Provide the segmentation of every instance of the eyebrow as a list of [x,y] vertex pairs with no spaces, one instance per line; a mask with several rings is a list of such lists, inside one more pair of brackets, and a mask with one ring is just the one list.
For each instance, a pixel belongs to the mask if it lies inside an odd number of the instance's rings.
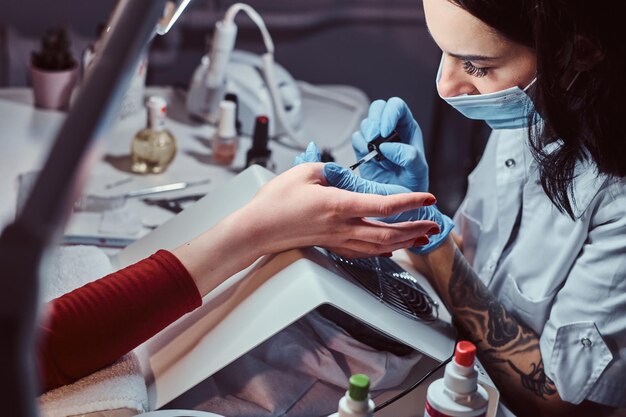
[[492,57],[480,55],[463,55],[451,53],[447,54],[459,60],[464,61],[493,61],[497,59],[496,57]]
[[[459,60],[464,61],[488,61],[486,62],[494,61],[498,59],[498,57],[493,57],[481,55],[467,55],[448,53],[447,54]],[[426,25],[427,32],[433,41],[435,40],[432,34],[428,25]]]

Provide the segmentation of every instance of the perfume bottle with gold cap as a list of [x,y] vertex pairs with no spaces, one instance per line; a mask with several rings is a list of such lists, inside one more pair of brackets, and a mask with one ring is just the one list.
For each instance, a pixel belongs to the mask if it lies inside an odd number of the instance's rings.
[[153,173],[160,173],[164,171],[172,161],[176,153],[176,140],[172,133],[165,127],[165,123],[167,111],[167,103],[164,98],[157,96],[150,96],[146,102],[147,112],[147,126],[136,134],[133,139],[131,145],[132,171],[138,173],[144,174]]

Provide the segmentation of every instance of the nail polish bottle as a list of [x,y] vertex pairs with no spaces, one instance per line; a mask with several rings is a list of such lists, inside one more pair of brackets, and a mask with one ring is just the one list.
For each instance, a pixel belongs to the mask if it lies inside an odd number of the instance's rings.
[[212,139],[212,161],[221,165],[228,165],[232,164],[237,151],[239,139],[236,130],[235,118],[236,106],[234,102],[225,100],[220,103],[220,114],[217,131]]
[[239,104],[238,97],[236,94],[232,93],[228,93],[224,95],[224,100],[228,101],[232,101],[235,105],[235,124],[237,135],[241,136],[241,132],[242,126],[241,121],[239,117]]
[[131,144],[131,157],[132,161],[131,170],[134,172],[143,174],[163,172],[173,160],[176,153],[176,140],[172,133],[165,127],[165,123],[167,111],[167,103],[164,98],[157,96],[152,96],[146,101],[147,113],[147,124],[145,128],[136,133]]
[[275,162],[271,159],[271,151],[268,147],[269,138],[268,133],[269,119],[265,116],[257,116],[252,140],[253,140],[252,147],[248,150],[246,160],[246,167],[256,164],[266,168],[274,172],[276,168]]

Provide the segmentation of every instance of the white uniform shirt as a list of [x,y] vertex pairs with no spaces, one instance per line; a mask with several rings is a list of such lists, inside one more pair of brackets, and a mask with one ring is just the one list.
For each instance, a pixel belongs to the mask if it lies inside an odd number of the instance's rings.
[[577,404],[585,399],[613,406],[626,407],[626,180],[598,176],[594,164],[579,164],[574,189],[576,221],[558,211],[545,194],[539,181],[537,166],[528,149],[527,129],[493,131],[481,161],[469,177],[468,192],[455,217],[457,233],[462,233],[464,253],[481,279],[510,312],[540,335],[540,347],[546,373],[555,383],[561,398]]

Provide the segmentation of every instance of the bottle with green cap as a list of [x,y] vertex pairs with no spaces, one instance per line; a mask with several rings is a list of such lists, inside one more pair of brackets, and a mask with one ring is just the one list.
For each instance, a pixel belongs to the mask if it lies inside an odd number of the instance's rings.
[[374,403],[369,394],[370,381],[368,376],[363,374],[355,374],[350,377],[349,382],[349,387],[344,397],[339,400],[338,412],[328,417],[372,417],[374,412]]

